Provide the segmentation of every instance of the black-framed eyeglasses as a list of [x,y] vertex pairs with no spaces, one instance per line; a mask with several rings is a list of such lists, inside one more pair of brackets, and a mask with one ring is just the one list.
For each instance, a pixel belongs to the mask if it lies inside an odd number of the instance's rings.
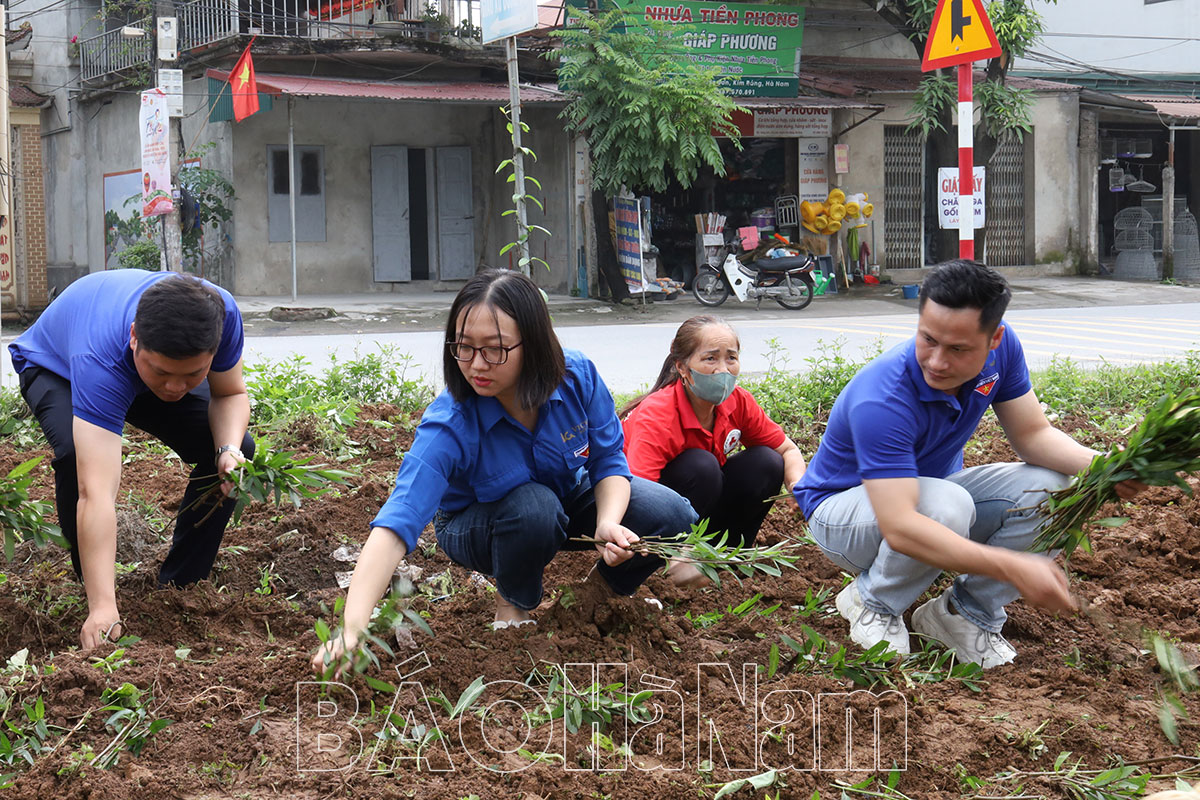
[[486,363],[493,365],[503,365],[508,359],[509,352],[521,346],[521,342],[511,346],[498,346],[494,345],[478,347],[458,342],[446,342],[452,357],[461,362],[470,362],[474,360],[476,352],[480,353]]

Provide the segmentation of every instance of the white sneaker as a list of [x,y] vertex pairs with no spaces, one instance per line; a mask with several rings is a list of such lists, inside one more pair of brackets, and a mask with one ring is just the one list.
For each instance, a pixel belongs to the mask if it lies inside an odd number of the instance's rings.
[[891,650],[902,656],[910,654],[908,631],[901,617],[878,613],[866,608],[857,587],[857,579],[838,594],[836,601],[836,606],[839,612],[850,624],[850,636],[853,641],[868,650],[881,641],[887,641]]
[[925,603],[913,612],[912,619],[914,630],[923,635],[938,641],[954,651],[961,662],[979,664],[986,669],[1009,663],[1015,659],[1018,651],[1000,634],[987,631],[979,627],[964,617],[950,612],[949,601],[950,592],[949,591]]

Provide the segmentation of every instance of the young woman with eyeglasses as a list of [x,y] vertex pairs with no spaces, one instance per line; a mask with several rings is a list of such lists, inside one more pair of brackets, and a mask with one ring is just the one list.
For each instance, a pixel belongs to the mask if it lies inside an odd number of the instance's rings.
[[[546,304],[534,282],[516,271],[488,270],[473,277],[458,294],[448,316],[443,371],[446,388],[425,411],[398,474],[395,488],[375,519],[352,579],[345,606],[344,647],[354,647],[401,559],[415,547],[420,532],[432,518],[438,543],[454,562],[494,578],[497,590],[494,629],[527,624],[543,596],[542,571],[560,550],[591,548],[567,541],[584,535],[600,540],[598,574],[616,594],[631,595],[662,563],[660,559],[635,554],[629,549],[640,537],[657,538],[687,531],[696,518],[688,502],[667,487],[631,476],[623,450],[623,435],[610,393],[591,362],[579,352],[562,349],[553,330]],[[315,654],[312,665],[320,671],[330,652],[338,653],[341,641]]]

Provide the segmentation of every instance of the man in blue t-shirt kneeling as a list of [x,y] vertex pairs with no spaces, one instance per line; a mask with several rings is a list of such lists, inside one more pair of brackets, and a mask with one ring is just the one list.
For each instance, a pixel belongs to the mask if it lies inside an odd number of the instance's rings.
[[[1076,609],[1063,571],[1047,556],[1028,553],[1042,520],[1034,509],[1048,492],[1067,486],[1071,476],[1087,467],[1096,453],[1050,425],[1032,389],[1021,345],[1011,326],[1001,321],[1012,294],[1001,275],[974,261],[956,260],[935,267],[921,286],[916,337],[873,360],[850,381],[834,405],[823,440],[794,494],[820,547],[832,561],[858,577],[837,596],[837,609],[850,623],[852,640],[867,649],[882,641],[901,656],[910,652],[909,633],[901,616],[945,570],[960,573],[951,588],[912,613],[913,629],[952,648],[961,660],[988,668],[1011,662],[1017,651],[1000,634],[1006,619],[1005,606],[1020,596],[1052,612]],[[991,405],[1021,463],[992,464],[963,469],[963,447]],[[1145,487],[1131,481],[1117,489],[1127,499]]]
[[79,636],[84,650],[123,635],[115,592],[116,522],[115,503],[121,476],[123,427],[127,422],[160,439],[194,468],[180,506],[171,548],[157,576],[161,585],[185,585],[208,577],[234,504],[225,500],[217,508],[196,502],[209,485],[253,454],[253,442],[247,433],[250,408],[242,371],[243,328],[240,313],[230,293],[203,280],[173,273],[119,270],[89,274],[72,284],[48,307],[35,324],[9,346],[23,397],[35,415],[52,449],[59,524],[71,548],[72,563],[86,590],[89,613]]

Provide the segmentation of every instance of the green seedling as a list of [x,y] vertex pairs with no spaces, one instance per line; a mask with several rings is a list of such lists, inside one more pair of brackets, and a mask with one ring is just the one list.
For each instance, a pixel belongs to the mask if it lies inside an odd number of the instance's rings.
[[227,482],[214,475],[207,478],[216,480],[194,501],[196,506],[211,505],[210,510],[196,524],[204,524],[226,499],[236,501],[232,518],[235,525],[239,523],[243,511],[250,502],[271,503],[278,508],[286,498],[297,509],[301,507],[303,501],[319,497],[337,485],[346,485],[353,474],[343,470],[329,469],[321,465],[310,465],[311,458],[288,451],[271,451],[264,442],[251,459],[241,463],[230,471],[227,480],[232,486],[226,497],[222,495],[222,484]]
[[150,710],[154,697],[127,681],[117,688],[106,688],[101,696],[101,702],[106,704],[99,711],[110,713],[105,722],[105,728],[115,734],[107,746],[95,755],[91,763],[98,768],[105,769],[116,766],[123,750],[138,756],[151,737],[172,723],[171,719],[155,718],[154,713],[158,709]]
[[[395,654],[385,638],[394,634],[397,629],[416,627],[432,637],[433,633],[426,621],[410,605],[414,588],[410,581],[405,580],[393,585],[393,589],[375,611],[366,631],[361,634],[357,647],[347,651],[343,648],[336,657],[327,645],[342,638],[343,633],[339,625],[332,626],[320,617],[314,624],[314,630],[324,652],[322,678],[327,681],[346,672],[363,676],[368,685],[378,691],[395,692],[395,686],[366,674],[367,669],[381,667],[377,650],[391,657]],[[339,597],[335,602],[332,614],[337,619],[342,619],[345,597]],[[323,603],[321,609],[323,614],[330,613]]]
[[28,460],[13,468],[0,482],[0,529],[4,537],[4,550],[6,558],[11,561],[15,555],[15,545],[20,541],[32,541],[38,548],[52,542],[66,548],[67,544],[58,526],[48,523],[46,518],[50,511],[50,504],[31,499],[28,490],[34,480],[33,469],[43,460],[40,456]]

